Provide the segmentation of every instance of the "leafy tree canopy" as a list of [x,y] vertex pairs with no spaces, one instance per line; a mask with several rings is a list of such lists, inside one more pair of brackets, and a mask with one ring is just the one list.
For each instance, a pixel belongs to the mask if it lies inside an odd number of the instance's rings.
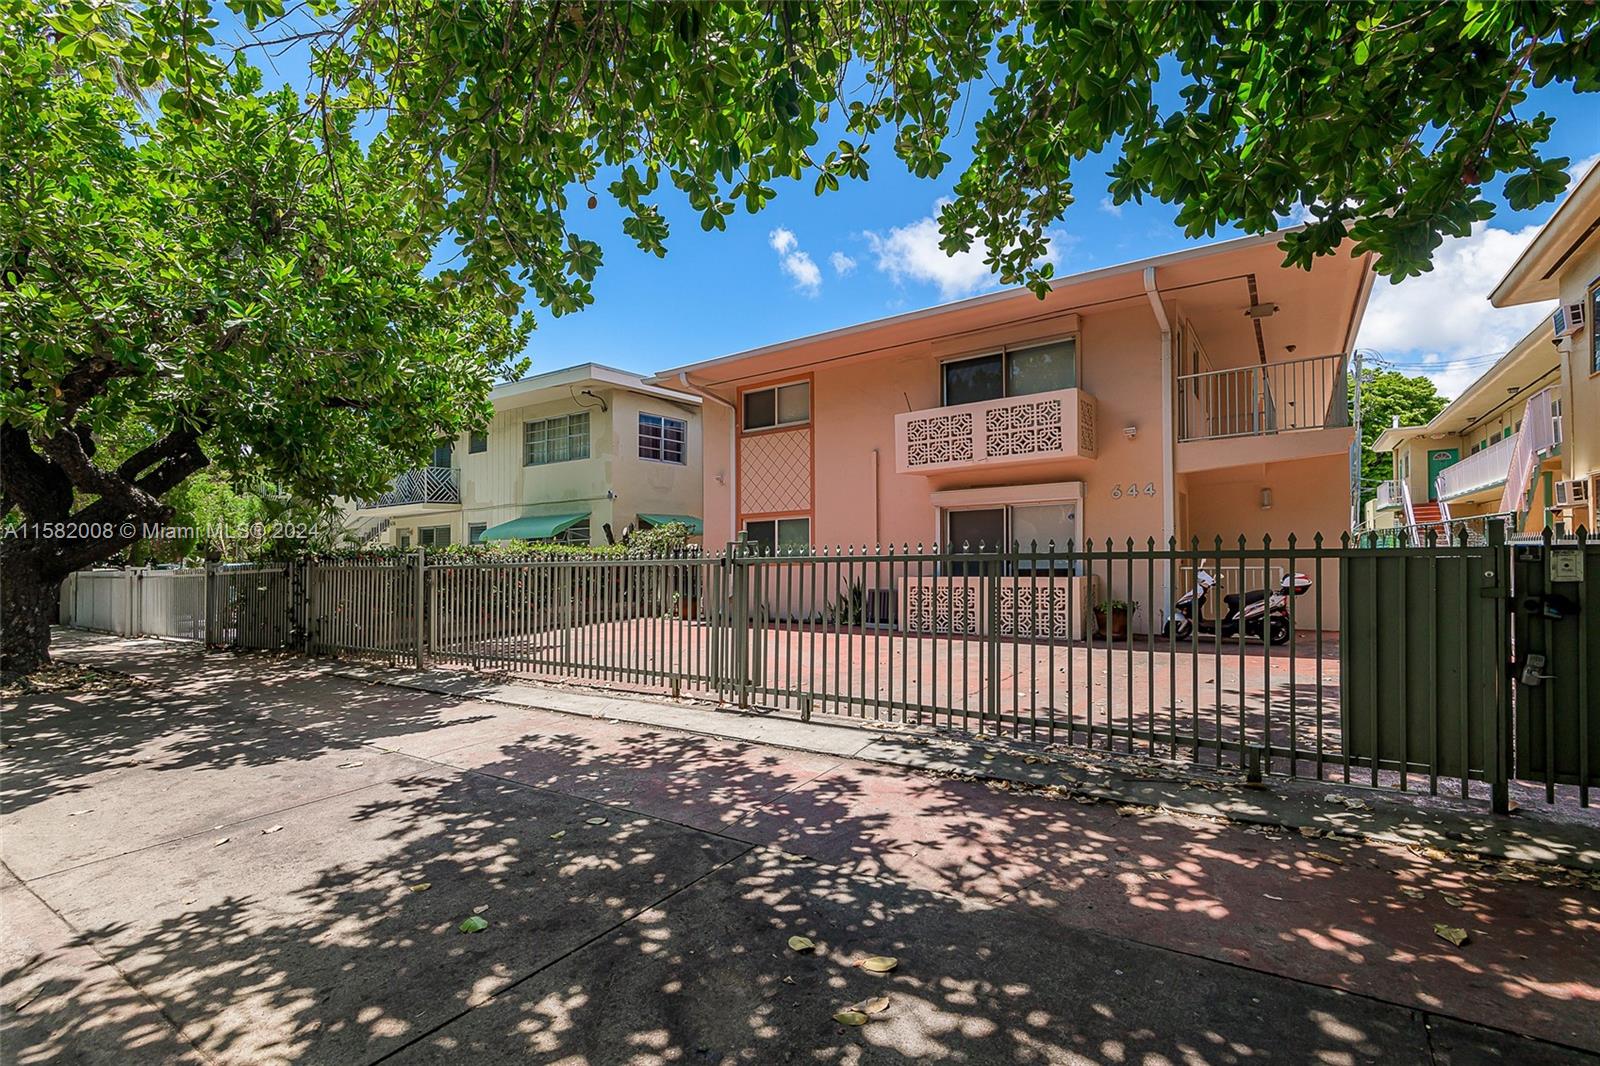
[[1361,508],[1375,495],[1378,484],[1393,477],[1392,455],[1385,453],[1377,453],[1372,450],[1373,443],[1384,430],[1392,425],[1410,426],[1426,424],[1447,406],[1448,399],[1439,394],[1433,382],[1428,377],[1407,375],[1400,371],[1380,368],[1364,371],[1361,387],[1362,418],[1361,429]]
[[[759,211],[785,179],[805,180],[818,194],[867,177],[872,143],[887,138],[900,162],[922,177],[944,173],[953,124],[976,122],[976,148],[939,220],[945,249],[954,253],[980,242],[1002,280],[1044,286],[1046,233],[1073,200],[1072,164],[1110,147],[1112,199],[1174,202],[1188,236],[1210,235],[1227,223],[1260,233],[1303,211],[1310,224],[1284,241],[1287,261],[1302,265],[1345,244],[1380,253],[1378,269],[1396,280],[1425,271],[1440,241],[1494,215],[1483,184],[1504,175],[1506,200],[1518,210],[1556,199],[1566,186],[1568,158],[1542,156],[1553,119],[1523,110],[1529,89],[1557,81],[1584,93],[1600,90],[1600,5],[1584,2],[1163,3],[1035,3],[1013,0],[944,4],[850,1],[693,3],[390,0],[354,5],[325,0],[280,19],[280,0],[229,0],[263,42],[305,41],[314,49],[312,111],[381,113],[385,122],[375,149],[410,185],[423,220],[419,240],[448,230],[462,243],[473,275],[515,293],[521,284],[558,315],[588,303],[601,248],[573,222],[603,192],[626,209],[625,234],[641,248],[662,255],[669,229],[660,209],[665,184],[675,187],[713,230],[736,210]],[[204,0],[146,4],[149,34],[170,48],[137,64],[141,79],[172,78],[162,106],[200,117],[213,105],[198,61],[176,71],[171,60],[210,43]],[[84,40],[82,20],[59,17],[69,40]]]

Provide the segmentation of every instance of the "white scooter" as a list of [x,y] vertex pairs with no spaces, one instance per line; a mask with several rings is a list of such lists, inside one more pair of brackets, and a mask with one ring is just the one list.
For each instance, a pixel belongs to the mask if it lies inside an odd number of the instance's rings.
[[1264,589],[1251,589],[1243,594],[1231,593],[1223,598],[1227,611],[1222,620],[1213,622],[1204,620],[1204,607],[1217,580],[1208,570],[1197,570],[1195,587],[1176,601],[1164,629],[1173,640],[1187,639],[1196,631],[1223,639],[1237,637],[1242,629],[1245,639],[1259,642],[1265,638],[1273,645],[1287,644],[1292,634],[1289,597],[1302,595],[1311,588],[1311,580],[1306,574],[1298,572],[1285,575],[1278,589],[1268,596]]

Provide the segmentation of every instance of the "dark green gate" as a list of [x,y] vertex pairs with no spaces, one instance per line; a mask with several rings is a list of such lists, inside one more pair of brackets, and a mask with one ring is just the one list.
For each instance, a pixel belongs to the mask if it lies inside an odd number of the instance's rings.
[[1496,809],[1506,808],[1508,695],[1504,674],[1507,623],[1504,601],[1508,592],[1503,529],[1496,526],[1487,545],[1412,545],[1376,550],[1360,547],[1342,553],[1341,608],[1341,715],[1345,748],[1350,765],[1361,768],[1376,787],[1381,772],[1398,773],[1400,788],[1407,788],[1412,774],[1426,777],[1429,792],[1438,792],[1441,778],[1466,798],[1471,780],[1488,781]]
[[1581,535],[1576,541],[1513,546],[1514,628],[1512,636],[1515,655],[1515,775],[1518,780],[1544,786],[1547,800],[1554,801],[1556,785],[1577,785],[1580,804],[1588,804],[1588,788],[1600,785],[1600,599],[1589,587],[1600,575],[1600,545]]

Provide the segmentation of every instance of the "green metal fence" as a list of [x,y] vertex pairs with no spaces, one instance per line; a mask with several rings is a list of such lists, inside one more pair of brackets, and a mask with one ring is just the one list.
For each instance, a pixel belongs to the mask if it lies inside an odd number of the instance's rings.
[[[1283,543],[1089,544],[1039,549],[849,548],[762,553],[745,544],[669,557],[479,559],[422,553],[392,559],[328,559],[214,572],[210,601],[222,612],[209,630],[214,643],[369,657],[694,697],[759,711],[962,730],[978,734],[1196,762],[1294,778],[1483,799],[1506,810],[1519,777],[1535,778],[1550,802],[1586,801],[1600,758],[1593,703],[1593,598],[1569,589],[1570,612],[1543,590],[1537,622],[1511,609],[1517,589],[1542,590],[1495,526],[1484,544]],[[1539,648],[1556,666],[1514,687],[1507,678],[1514,639],[1522,658]],[[1210,583],[1204,598],[1183,595]]]

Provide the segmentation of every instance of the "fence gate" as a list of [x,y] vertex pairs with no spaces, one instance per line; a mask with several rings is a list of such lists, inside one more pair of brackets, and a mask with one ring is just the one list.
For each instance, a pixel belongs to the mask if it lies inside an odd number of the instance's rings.
[[212,567],[206,617],[206,643],[252,650],[277,650],[292,646],[297,636],[296,614],[301,598],[295,588],[293,564],[285,563],[240,565],[226,564]]
[[1556,784],[1578,786],[1581,804],[1588,804],[1588,788],[1600,785],[1600,599],[1589,587],[1600,575],[1600,544],[1581,536],[1576,542],[1513,547],[1515,591],[1513,639],[1516,699],[1515,776],[1521,781],[1545,787],[1547,799],[1553,802]]
[[1456,784],[1465,799],[1469,780],[1489,781],[1496,810],[1507,806],[1509,700],[1505,677],[1507,622],[1504,601],[1509,591],[1503,528],[1495,528],[1489,545],[1415,545],[1375,550],[1358,548],[1343,553],[1341,650],[1343,678],[1340,712],[1347,759],[1377,786],[1380,773],[1398,774],[1401,789],[1415,773],[1427,777],[1429,790],[1436,793],[1441,776]]

